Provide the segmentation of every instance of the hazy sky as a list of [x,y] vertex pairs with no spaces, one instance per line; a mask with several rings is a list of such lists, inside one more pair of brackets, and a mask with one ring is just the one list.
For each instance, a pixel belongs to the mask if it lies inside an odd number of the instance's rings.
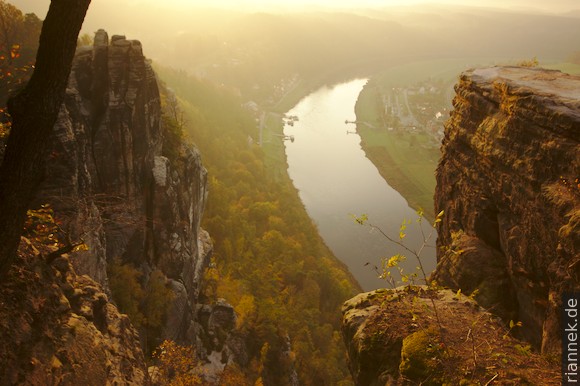
[[[580,9],[580,2],[576,0],[554,0],[550,1],[542,0],[210,0],[126,0],[125,4],[137,5],[142,4],[154,5],[158,7],[181,7],[204,6],[221,7],[245,10],[253,10],[270,8],[285,8],[289,9],[310,6],[340,8],[378,7],[398,5],[439,4],[446,4],[472,6],[487,6],[505,8],[526,8],[557,12],[563,12]],[[11,0],[10,2],[26,12],[35,12],[43,19],[51,0]],[[113,6],[119,4],[119,0],[93,0],[90,8]],[[89,8],[89,17],[91,12]]]

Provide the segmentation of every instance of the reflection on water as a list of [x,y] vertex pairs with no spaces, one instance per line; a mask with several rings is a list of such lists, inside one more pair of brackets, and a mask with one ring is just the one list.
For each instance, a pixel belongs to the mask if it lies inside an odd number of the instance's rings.
[[[286,141],[286,150],[290,175],[310,216],[317,225],[324,240],[338,258],[347,265],[365,291],[387,286],[386,282],[378,278],[372,267],[380,265],[380,258],[403,252],[393,245],[377,232],[356,224],[350,215],[368,214],[370,222],[378,226],[384,231],[398,239],[400,225],[404,219],[414,220],[418,217],[402,196],[388,185],[380,175],[376,168],[366,157],[360,146],[360,137],[353,133],[355,125],[345,124],[345,120],[355,121],[354,107],[357,97],[367,80],[359,79],[330,88],[324,87],[307,96],[286,115],[296,115],[299,120],[285,127],[284,133],[295,138],[294,142]],[[415,225],[410,225],[405,242],[413,249],[419,248],[422,241],[421,233]],[[425,248],[423,260],[426,267],[430,272],[435,266],[435,248]],[[414,272],[417,262],[409,255],[404,267],[406,273]],[[427,235],[433,229],[425,222],[424,230]],[[434,245],[434,236],[430,245]]]

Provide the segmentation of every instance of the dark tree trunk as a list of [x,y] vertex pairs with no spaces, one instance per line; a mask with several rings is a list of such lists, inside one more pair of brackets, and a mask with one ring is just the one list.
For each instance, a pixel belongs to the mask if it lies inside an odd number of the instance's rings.
[[46,153],[47,142],[55,124],[64,96],[78,37],[90,0],[51,0],[51,4],[42,28],[34,72],[27,86],[17,95],[8,101],[8,110],[13,120],[11,133],[8,139],[4,160],[0,168],[0,276],[4,275],[10,268],[15,259],[23,226],[29,206],[36,193],[43,176],[44,164],[47,160]]

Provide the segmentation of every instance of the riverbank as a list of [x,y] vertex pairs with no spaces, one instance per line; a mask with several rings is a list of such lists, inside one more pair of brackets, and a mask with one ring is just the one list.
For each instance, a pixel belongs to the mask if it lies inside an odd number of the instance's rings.
[[[434,171],[439,158],[439,142],[434,142],[431,137],[416,133],[412,136],[399,132],[389,132],[381,129],[386,127],[376,107],[376,91],[371,86],[363,88],[355,107],[358,124],[357,131],[361,138],[361,147],[384,179],[407,200],[410,206],[416,210],[422,207],[428,220],[434,220],[433,197],[435,186]],[[287,174],[287,163],[283,138],[284,114],[313,91],[329,83],[329,79],[334,79],[333,85],[340,82],[330,76],[326,78],[307,82],[303,80],[298,81],[293,89],[287,93],[266,113],[264,127],[262,148],[266,154],[267,166],[274,175],[280,178]],[[393,66],[387,70],[372,77],[380,87],[391,87],[395,79],[404,84],[411,83],[429,68],[428,73],[448,79],[448,83],[452,85],[454,77],[465,65],[463,60],[440,60],[427,62]],[[449,100],[453,92],[450,85],[447,95]]]
[[[353,219],[353,215],[367,215],[371,223],[390,235],[399,235],[401,223],[416,219],[417,215],[402,196],[387,183],[360,147],[360,137],[349,130],[345,120],[352,121],[354,117],[354,105],[367,79],[357,79],[329,87],[322,87],[309,94],[286,114],[299,119],[286,124],[283,131],[287,138],[295,137],[295,141],[285,141],[286,154],[289,166],[288,173],[309,215],[316,224],[325,242],[339,259],[344,262],[365,290],[382,288],[386,285],[385,281],[377,278],[381,270],[383,258],[403,253],[396,245],[392,245],[380,234],[360,225]],[[414,247],[422,244],[421,232],[413,224],[406,231],[405,244]],[[434,249],[429,249],[424,256],[429,262],[429,269],[434,267]],[[414,272],[417,263],[410,260],[405,263],[405,272]],[[425,234],[431,232],[425,223]]]
[[[307,212],[305,206],[300,197],[298,191],[288,173],[288,163],[284,141],[284,126],[286,113],[290,110],[304,98],[317,89],[324,86],[326,83],[321,80],[317,82],[313,81],[308,82],[301,80],[296,83],[294,88],[284,95],[270,111],[264,111],[264,117],[261,148],[264,153],[264,164],[265,168],[276,183],[293,193],[286,198],[292,201],[285,203],[290,207],[301,207],[306,214]],[[362,292],[363,288],[353,273],[345,262],[338,258],[324,240],[318,228],[317,230],[319,247],[327,252],[332,258],[333,263],[337,264],[349,277],[349,281],[357,286],[356,289]],[[312,220],[312,225],[316,226]]]
[[[439,150],[443,123],[447,118],[454,92],[453,86],[459,74],[466,68],[493,63],[506,63],[505,59],[478,58],[480,59],[449,59],[410,63],[403,66],[396,66],[372,77],[368,84],[359,96],[355,109],[358,121],[366,123],[357,125],[357,131],[361,138],[361,145],[367,156],[376,167],[383,178],[406,199],[411,207],[424,209],[426,218],[430,220],[434,220],[433,197],[435,186],[435,171],[440,155]],[[555,69],[572,74],[580,74],[580,65],[569,63],[552,63],[541,66],[546,68]],[[425,103],[421,106],[409,105],[410,98],[427,100],[431,105]],[[429,115],[424,112],[432,114],[421,122],[413,114]],[[418,93],[411,96],[408,90],[414,88]],[[432,117],[437,113],[441,114],[436,120]]]
[[[377,88],[389,88],[399,84],[412,84],[422,74],[428,73],[446,79],[445,98],[450,100],[455,74],[465,67],[464,60],[440,60],[391,67],[387,70],[374,76],[374,82],[364,88],[357,101],[355,108],[358,123],[357,131],[361,138],[361,146],[367,157],[377,168],[383,179],[403,196],[414,210],[422,208],[428,221],[434,220],[433,197],[435,186],[435,169],[440,155],[439,150],[440,142],[434,139],[432,135],[419,132],[410,133],[406,130],[388,131],[387,123],[377,107]],[[262,148],[266,154],[267,165],[270,171],[278,178],[283,178],[287,173],[287,163],[283,138],[284,114],[304,97],[328,82],[321,80],[309,82],[300,81],[266,114],[264,127]]]
[[[445,59],[411,63],[399,66],[395,66],[373,76],[360,94],[355,109],[357,120],[369,124],[357,125],[357,131],[361,138],[361,146],[366,155],[377,168],[382,177],[407,200],[410,206],[416,210],[423,209],[425,217],[430,221],[434,220],[433,196],[435,188],[435,171],[440,155],[439,149],[443,131],[443,124],[451,108],[451,99],[453,95],[453,85],[458,74],[467,67],[468,59]],[[489,59],[484,58],[476,61],[488,63]]]
[[339,83],[347,79],[340,80],[336,74],[330,76],[322,77],[316,80],[298,80],[293,88],[286,93],[276,104],[265,111],[261,146],[265,154],[266,163],[266,167],[276,179],[287,179],[292,183],[288,176],[288,165],[285,151],[284,140],[284,115],[301,100],[317,89],[326,85]]
[[367,157],[377,168],[379,172],[389,185],[399,192],[415,210],[423,208],[425,217],[430,221],[434,220],[434,213],[433,196],[435,188],[435,170],[440,155],[438,146],[433,146],[428,136],[420,132],[409,133],[405,131],[397,130],[390,130],[382,124],[376,105],[373,86],[367,85],[360,94],[355,107],[357,120],[374,124],[372,128],[368,125],[357,124],[357,132],[361,138],[361,146]]

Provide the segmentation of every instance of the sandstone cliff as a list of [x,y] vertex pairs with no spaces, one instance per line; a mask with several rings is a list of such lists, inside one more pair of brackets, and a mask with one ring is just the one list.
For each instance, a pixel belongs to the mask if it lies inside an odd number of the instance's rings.
[[89,247],[88,251],[75,254],[73,263],[77,272],[88,275],[108,290],[107,261],[118,258],[139,268],[146,280],[150,272],[157,268],[161,270],[175,296],[165,330],[165,336],[178,341],[193,341],[192,326],[202,273],[211,249],[209,236],[199,228],[206,197],[206,171],[195,148],[179,143],[170,156],[163,151],[168,134],[162,123],[160,94],[155,74],[143,55],[141,43],[113,35],[110,41],[106,32],[101,30],[96,33],[94,47],[81,48],[77,54],[69,80],[66,99],[56,125],[51,158],[47,166],[47,178],[38,197],[38,203],[51,203],[63,223],[62,228],[74,239],[82,238]]
[[523,323],[523,336],[544,352],[557,352],[560,347],[560,313],[562,292],[580,290],[580,188],[578,179],[580,175],[580,78],[555,71],[531,68],[504,67],[479,69],[465,72],[457,85],[453,111],[447,123],[442,149],[442,157],[437,170],[436,211],[445,210],[445,215],[438,228],[438,265],[434,278],[440,284],[469,293],[478,289],[477,300],[485,307],[491,308],[508,320],[517,320]]

